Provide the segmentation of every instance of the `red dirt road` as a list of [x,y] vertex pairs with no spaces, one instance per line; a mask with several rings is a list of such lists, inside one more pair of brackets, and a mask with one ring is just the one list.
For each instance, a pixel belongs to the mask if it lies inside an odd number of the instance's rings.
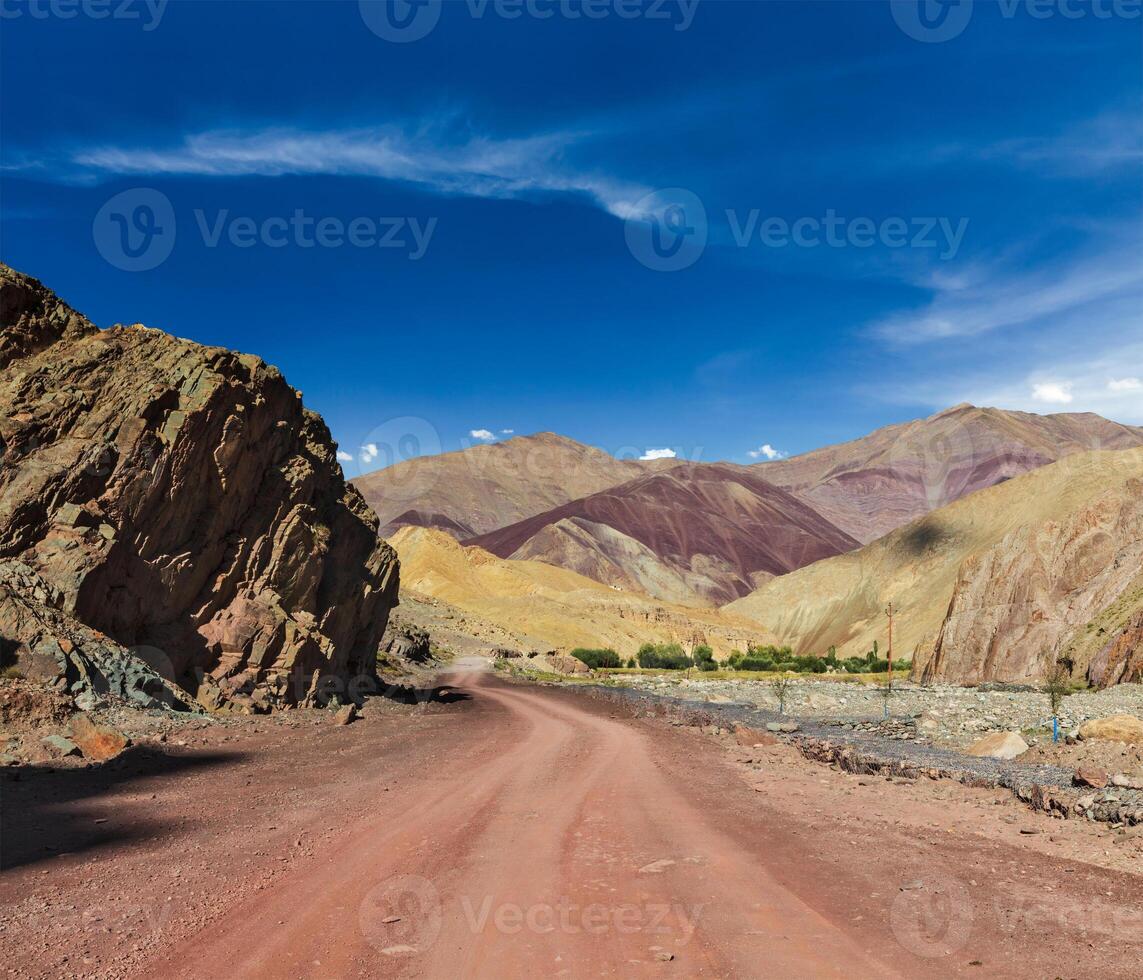
[[[461,670],[447,678],[461,699],[413,713],[414,720],[369,717],[348,729],[273,730],[212,770],[139,775],[166,788],[163,808],[174,823],[142,830],[158,806],[143,786],[105,812],[122,815],[121,837],[43,860],[22,862],[0,887],[0,950],[16,975],[223,977],[631,977],[1131,976],[1138,961],[1143,920],[1120,919],[1101,932],[1039,914],[997,915],[1033,894],[1067,893],[1065,906],[1079,910],[1143,909],[1141,879],[963,835],[888,832],[849,818],[824,832],[808,833],[801,801],[752,791],[721,745],[688,730],[613,715],[614,709],[583,695],[506,683],[485,671]],[[97,926],[114,920],[114,904],[132,893],[150,911],[134,930]],[[811,806],[828,828],[836,790],[802,778]],[[21,929],[32,921],[58,938],[33,949]],[[44,874],[55,884],[43,906],[28,907],[27,890],[44,887]],[[5,834],[25,830],[17,820],[6,821]],[[782,778],[762,767],[763,782]],[[59,805],[74,817],[75,799]]]

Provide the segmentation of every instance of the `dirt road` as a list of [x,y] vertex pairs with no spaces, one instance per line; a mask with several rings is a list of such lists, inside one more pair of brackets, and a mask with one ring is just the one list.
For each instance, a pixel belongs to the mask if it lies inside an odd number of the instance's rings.
[[[176,781],[169,802],[177,813],[180,794],[196,793],[197,807],[169,830],[155,828],[101,844],[94,858],[70,853],[38,923],[60,933],[60,904],[73,910],[72,948],[59,966],[74,974],[193,977],[686,977],[1089,976],[1130,976],[1137,962],[1143,921],[1126,918],[1094,933],[1041,915],[995,916],[1040,889],[1068,891],[1066,907],[1080,910],[1143,909],[1143,887],[1138,877],[1054,860],[1032,851],[1014,855],[972,836],[898,834],[885,839],[852,822],[808,834],[804,818],[752,791],[718,746],[691,732],[620,716],[587,696],[506,683],[483,669],[461,668],[445,679],[450,689],[415,726],[386,719],[384,733],[368,722],[287,743],[279,731],[208,773],[142,776]],[[25,861],[0,891],[6,911],[0,942],[18,974],[60,975],[48,963],[62,948],[57,940],[32,959],[20,943],[20,889],[38,885],[42,861]],[[91,911],[93,875],[107,874],[108,893],[143,895],[150,927],[123,936]],[[134,825],[156,806],[136,789],[128,807]],[[260,780],[280,788],[257,803],[242,792]],[[821,786],[809,812],[829,817],[830,791]]]

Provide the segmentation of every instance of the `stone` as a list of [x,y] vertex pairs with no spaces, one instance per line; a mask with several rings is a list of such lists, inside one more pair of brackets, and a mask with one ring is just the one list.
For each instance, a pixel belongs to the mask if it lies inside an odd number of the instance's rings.
[[1110,782],[1113,786],[1137,790],[1143,790],[1143,774],[1117,773],[1110,777]]
[[[323,679],[343,684],[361,675],[372,677],[390,611],[397,603],[399,568],[395,552],[378,537],[379,522],[357,491],[345,481],[328,428],[275,369],[257,358],[182,340],[159,330],[116,327],[102,331],[37,281],[0,264],[0,560],[19,566],[0,579],[0,635],[14,644],[17,668],[29,663],[45,675],[57,667],[72,694],[94,704],[107,694],[163,703],[170,683],[197,695],[198,687],[253,671],[241,695],[286,677],[288,684],[274,693],[275,705],[312,703]],[[84,655],[77,658],[52,642],[51,633],[63,633]],[[36,621],[39,610],[51,610],[51,629]]]
[[1086,740],[1101,740],[1131,743],[1143,743],[1143,720],[1129,715],[1116,715],[1105,718],[1088,721],[1082,724],[1079,729],[1079,738]]
[[800,725],[796,722],[769,722],[766,726],[768,732],[777,733],[793,733],[800,730]]
[[739,725],[735,727],[735,739],[738,744],[745,747],[764,746],[770,746],[778,744],[778,740],[771,734],[750,727]]
[[357,709],[353,703],[341,707],[334,715],[334,724],[340,726],[346,726],[353,722],[357,717]]
[[87,714],[78,714],[71,721],[71,741],[78,747],[84,758],[91,761],[102,762],[116,757],[130,744],[130,740],[120,732],[110,726],[93,722]]
[[1109,781],[1109,775],[1106,771],[1092,767],[1081,767],[1075,771],[1073,781],[1076,786],[1084,786],[1099,789],[1105,788]]
[[569,655],[554,653],[549,653],[545,658],[550,668],[557,673],[572,676],[592,676],[592,671],[588,666],[576,658]]
[[1029,750],[1029,746],[1019,733],[1013,732],[996,732],[978,740],[966,751],[968,755],[976,757],[984,757],[1005,760],[1013,760]]
[[80,751],[77,745],[71,740],[59,735],[53,735],[42,738],[42,744],[57,758],[79,755]]

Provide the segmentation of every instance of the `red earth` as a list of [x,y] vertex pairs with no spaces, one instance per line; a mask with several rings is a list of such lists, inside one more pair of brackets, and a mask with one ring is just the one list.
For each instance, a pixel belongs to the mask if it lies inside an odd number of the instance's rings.
[[805,761],[789,745],[739,745],[750,740],[628,715],[586,694],[506,682],[481,667],[462,665],[445,677],[428,702],[410,707],[372,702],[353,726],[335,728],[327,715],[295,713],[222,726],[197,724],[163,743],[137,745],[111,764],[84,769],[4,772],[3,878],[0,882],[0,954],[11,976],[330,977],[804,977],[831,976],[1136,977],[1143,947],[1143,881],[1138,875],[1138,840],[1028,812],[1002,793],[924,780],[916,785],[839,773]]

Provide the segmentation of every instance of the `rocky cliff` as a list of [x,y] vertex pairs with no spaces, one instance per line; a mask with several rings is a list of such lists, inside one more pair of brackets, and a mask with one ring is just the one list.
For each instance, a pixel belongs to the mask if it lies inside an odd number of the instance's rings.
[[1136,610],[1142,605],[1137,581],[1143,568],[1143,480],[1133,479],[1109,488],[1092,502],[1063,518],[1015,530],[993,547],[966,560],[959,571],[950,606],[923,677],[927,680],[1036,682],[1045,676],[1059,656],[1070,660],[1098,686],[1137,679],[1143,669],[1138,643],[1143,622]]
[[[389,614],[397,599],[398,565],[394,551],[377,537],[378,520],[356,491],[344,482],[328,430],[275,369],[253,356],[201,346],[140,325],[99,330],[36,281],[0,265],[0,559],[10,559],[9,593],[34,580],[49,607],[121,647],[150,649],[156,666],[211,707],[228,702],[263,707],[321,698],[353,675],[370,675]],[[48,660],[35,658],[10,616],[0,626],[7,661],[49,673]]]

